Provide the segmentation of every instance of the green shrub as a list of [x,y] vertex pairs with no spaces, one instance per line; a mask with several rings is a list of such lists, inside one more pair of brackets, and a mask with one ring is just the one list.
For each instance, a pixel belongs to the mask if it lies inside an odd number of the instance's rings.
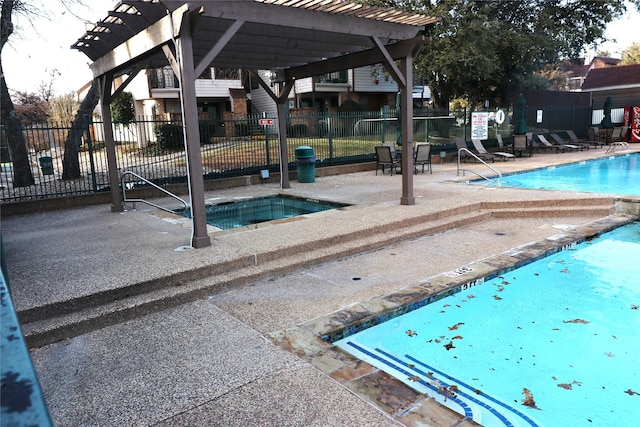
[[181,123],[166,123],[156,126],[155,130],[156,140],[156,144],[161,151],[178,151],[184,149],[184,136]]
[[130,124],[135,122],[135,110],[133,96],[130,92],[120,92],[111,103],[110,107],[112,119],[112,122],[116,124],[122,124],[128,127]]
[[[163,152],[170,151],[179,151],[184,149],[183,125],[179,123],[166,123],[156,126],[155,130],[157,151]],[[202,121],[204,122],[199,122],[200,145],[208,144],[214,136],[216,131],[216,127],[215,123]]]

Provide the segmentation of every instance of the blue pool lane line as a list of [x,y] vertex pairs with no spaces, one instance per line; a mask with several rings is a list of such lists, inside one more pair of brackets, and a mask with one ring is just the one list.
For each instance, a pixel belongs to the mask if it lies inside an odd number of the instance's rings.
[[[531,427],[539,427],[538,424],[521,412],[507,404],[487,394],[483,393],[481,394],[486,399],[506,409],[526,421]],[[423,362],[409,355],[405,355],[406,358],[440,375],[451,379],[461,386],[475,393],[474,388],[467,384],[430,366]],[[467,398],[480,406],[484,407],[501,420],[505,421],[505,425],[512,425],[498,410],[494,409],[489,405],[460,390],[459,394]],[[388,356],[401,363],[403,362],[388,354]],[[427,374],[414,368],[414,370],[423,375]],[[382,350],[377,350],[383,352]]]
[[[350,340],[347,345],[351,346],[360,352],[402,373],[408,376],[408,377],[413,375],[412,373],[386,359],[375,354],[359,346]],[[459,405],[463,410],[466,418],[473,420],[473,413],[470,407],[463,401],[456,397],[448,399]],[[438,389],[433,385],[428,383],[421,378],[418,382],[433,391],[437,393]],[[449,386],[443,382],[440,382],[443,386]],[[376,349],[378,351],[382,350]]]
[[[415,367],[409,367],[413,372],[409,371],[405,369],[409,364],[377,347],[374,353],[351,341],[346,344],[359,352],[409,377],[413,376],[416,373],[427,378],[427,373]],[[463,400],[457,396],[464,397],[467,401],[472,402],[488,411],[492,414],[506,427],[516,427],[509,419],[498,410],[494,408],[489,404],[478,399],[471,394],[458,389],[456,397],[450,400],[458,405],[462,408],[466,418],[479,422],[479,420],[474,419],[473,412],[470,406]],[[528,425],[532,427],[540,427],[537,423],[518,410],[484,393],[482,393],[483,398],[498,405],[507,410],[522,420]],[[459,381],[455,378],[440,371],[409,355],[405,355],[407,359],[422,366],[435,374],[437,373],[440,377],[450,379],[456,382],[459,386],[469,390],[470,393],[475,393],[474,388],[463,382]],[[422,378],[417,382],[434,392],[438,395],[438,388],[429,383]],[[449,387],[449,384],[440,379],[436,380],[445,387]]]

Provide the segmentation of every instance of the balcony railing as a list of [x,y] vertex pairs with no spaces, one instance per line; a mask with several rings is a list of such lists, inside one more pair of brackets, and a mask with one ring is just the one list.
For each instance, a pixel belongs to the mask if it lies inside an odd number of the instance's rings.
[[348,74],[346,70],[342,71],[325,74],[315,77],[315,83],[323,84],[338,83],[345,84],[343,83],[348,83]]

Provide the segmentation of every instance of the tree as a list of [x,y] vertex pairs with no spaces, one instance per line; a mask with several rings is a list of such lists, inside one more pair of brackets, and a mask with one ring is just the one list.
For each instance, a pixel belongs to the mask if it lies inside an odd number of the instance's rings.
[[49,109],[50,119],[55,123],[60,123],[65,124],[72,123],[80,105],[80,104],[75,98],[74,93],[68,93],[65,95],[54,97],[49,103],[50,111]]
[[634,41],[627,49],[622,52],[620,65],[627,65],[640,64],[640,43]]
[[[34,17],[47,17],[46,10],[41,4],[31,4],[36,0],[2,0],[2,14],[0,23],[2,38],[0,48],[0,66],[1,90],[0,97],[2,109],[1,116],[9,144],[13,161],[13,170],[14,174],[13,183],[16,187],[31,185],[34,181],[26,148],[26,143],[22,131],[22,124],[9,95],[9,91],[2,70],[2,49],[8,41],[14,30],[12,19],[13,14],[24,15],[30,22]],[[93,111],[99,100],[99,91],[95,80],[86,97],[80,105],[72,124],[72,130],[67,134],[64,153],[62,179],[74,179],[80,177],[80,168],[78,154],[87,119]],[[55,69],[50,71],[51,80],[40,83],[40,95],[43,100],[50,101],[54,98],[53,83],[59,72]],[[69,97],[54,102],[54,113],[56,118],[66,121],[69,116]],[[65,7],[66,11],[80,19],[74,12],[78,6],[85,6],[82,0],[57,0]]]
[[[1,37],[0,44],[0,103],[1,111],[0,116],[8,141],[13,163],[13,185],[16,187],[32,185],[34,181],[26,148],[26,142],[22,132],[22,124],[17,114],[16,109],[10,97],[2,66],[2,50],[8,42],[14,31],[12,18],[14,14],[23,15],[30,21],[36,17],[48,17],[46,10],[41,4],[34,4],[35,0],[1,0],[0,33]],[[71,164],[71,172],[63,171],[63,177],[79,177],[79,167],[77,155],[82,135],[72,131],[68,135],[65,144],[65,156],[62,162],[66,169]],[[51,73],[51,80],[47,82],[42,82],[40,86],[41,97],[48,101],[53,95],[53,81],[58,72],[55,68]],[[78,6],[84,6],[83,0],[58,0],[70,14],[78,17],[74,12]],[[86,109],[78,112],[75,119],[83,121],[88,109],[89,114],[98,102],[98,98],[90,98],[85,105]],[[74,149],[68,150],[68,147],[75,147],[75,161],[66,159],[74,154]],[[98,94],[96,87],[94,92],[89,93]]]
[[99,100],[100,95],[98,79],[95,79],[92,84],[87,94],[80,105],[73,121],[70,132],[67,136],[65,143],[65,149],[63,159],[63,170],[62,179],[67,180],[80,178],[81,174],[78,153],[82,140],[82,136],[93,111]]
[[497,55],[493,54],[496,50],[497,41],[490,30],[492,18],[486,4],[469,1],[446,0],[438,2],[431,13],[441,17],[441,21],[432,28],[431,39],[426,44],[416,60],[418,70],[417,74],[425,78],[429,85],[435,105],[440,108],[448,108],[451,97],[468,97],[472,106],[482,99],[494,98],[491,89],[499,78],[501,70]]
[[539,78],[541,85],[544,81],[544,89],[559,91],[563,91],[568,90],[570,73],[564,67],[565,63],[563,62],[551,65],[547,64],[538,72],[534,75]]
[[[606,24],[622,13],[623,7],[619,1],[579,1],[551,2],[544,0],[534,0],[523,2],[477,2],[462,0],[453,3],[463,3],[466,7],[453,9],[453,19],[443,19],[442,25],[450,25],[450,29],[436,28],[438,37],[461,33],[478,17],[484,20],[483,27],[486,32],[485,39],[491,39],[492,43],[478,43],[476,39],[455,38],[457,43],[445,52],[432,52],[424,63],[427,70],[437,67],[442,61],[438,57],[455,57],[466,48],[479,50],[483,55],[492,59],[500,68],[498,72],[491,70],[490,81],[482,89],[489,92],[488,99],[493,91],[503,106],[507,106],[516,92],[540,84],[533,71],[541,69],[543,64],[554,63],[563,58],[573,59],[579,57],[585,45],[593,44],[602,38]],[[456,87],[459,92],[472,93],[477,86],[470,77],[474,74],[487,75],[489,70],[481,63],[472,67]],[[449,67],[446,72],[459,74],[456,69]]]
[[6,0],[2,0],[0,15],[0,116],[8,142],[10,152],[13,163],[13,187],[22,187],[34,184],[34,179],[30,164],[26,147],[26,142],[22,131],[22,127],[20,119],[17,114],[9,93],[8,87],[5,80],[2,64],[1,53],[13,32],[12,14],[15,12],[25,12],[26,8],[20,1]]
[[49,71],[49,80],[41,81],[38,87],[38,92],[42,99],[48,102],[55,96],[55,92],[54,87],[56,78],[62,74],[56,69],[54,69]]
[[[447,108],[452,97],[469,97],[472,105],[478,100],[498,99],[502,106],[507,106],[515,93],[526,88],[539,86],[542,81],[534,72],[541,69],[544,64],[555,63],[560,59],[577,59],[585,46],[594,44],[602,39],[607,24],[622,14],[625,9],[624,2],[617,0],[566,0],[562,1],[536,0],[519,1],[431,0],[415,1],[369,1],[365,3],[402,8],[438,17],[440,21],[430,28],[429,39],[416,59],[416,76],[424,78],[428,82],[436,107]],[[640,9],[640,0],[633,1]]]
[[123,91],[116,96],[111,103],[110,108],[113,123],[122,124],[127,126],[135,121],[135,108],[133,95],[129,92]]
[[49,118],[49,103],[44,99],[34,93],[20,92],[16,92],[14,96],[14,106],[18,117],[23,124],[33,125],[34,124],[41,124],[47,122]]

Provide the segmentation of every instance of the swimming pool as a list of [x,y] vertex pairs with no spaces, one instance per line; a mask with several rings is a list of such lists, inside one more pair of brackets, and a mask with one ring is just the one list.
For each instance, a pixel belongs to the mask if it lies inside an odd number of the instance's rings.
[[404,315],[335,342],[339,347],[396,377],[417,390],[435,397],[439,402],[485,426],[503,426],[634,425],[639,416],[640,382],[640,290],[637,277],[637,266],[640,262],[640,224],[634,223],[564,250],[445,298]]
[[521,173],[516,173],[503,176],[501,183],[493,182],[489,184],[484,180],[471,181],[474,184],[539,189],[575,191],[580,192],[590,192],[625,195],[640,195],[640,153],[633,153],[557,166],[553,166]]
[[[244,199],[206,206],[206,220],[208,224],[225,230],[269,221],[340,208],[348,206],[348,204],[284,195],[273,195],[259,198]],[[190,211],[179,210],[175,212],[190,218]]]

